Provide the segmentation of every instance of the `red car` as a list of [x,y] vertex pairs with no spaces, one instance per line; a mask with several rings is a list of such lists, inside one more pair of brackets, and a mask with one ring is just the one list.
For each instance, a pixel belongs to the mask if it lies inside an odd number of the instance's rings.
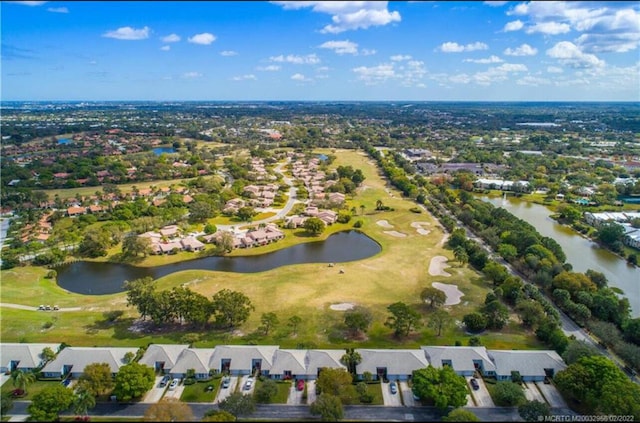
[[305,384],[304,380],[301,379],[297,381],[297,390],[299,391],[303,391],[304,389]]

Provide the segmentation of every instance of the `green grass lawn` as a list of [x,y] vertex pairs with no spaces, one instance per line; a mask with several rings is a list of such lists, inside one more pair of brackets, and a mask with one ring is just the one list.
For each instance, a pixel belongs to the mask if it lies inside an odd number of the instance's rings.
[[[185,385],[183,392],[180,398],[181,401],[188,402],[199,402],[212,403],[215,398],[219,388],[221,378],[216,378],[209,381],[200,381],[190,385]],[[213,385],[213,391],[207,391],[206,389],[209,385]]]
[[368,394],[372,395],[373,399],[371,403],[363,404],[366,405],[384,405],[384,403],[381,385],[380,383],[376,383],[374,384],[367,384],[367,390]]
[[[32,399],[34,395],[40,392],[44,389],[48,387],[56,385],[62,383],[59,381],[53,381],[55,380],[45,381],[38,380],[31,384],[26,387],[27,394],[23,397],[16,400],[23,400],[28,401]],[[13,384],[11,380],[5,382],[0,389],[0,391],[3,395],[9,393],[15,389],[17,389]]]
[[[333,267],[320,263],[297,264],[257,273],[237,273],[201,270],[189,270],[174,273],[156,280],[158,291],[182,285],[209,298],[222,289],[241,291],[250,298],[255,309],[247,321],[233,333],[211,329],[174,328],[170,331],[134,332],[129,329],[139,315],[135,309],[128,307],[125,293],[95,296],[74,294],[61,289],[53,280],[45,279],[46,269],[35,267],[22,267],[0,272],[2,302],[36,307],[40,304],[57,304],[61,307],[81,307],[80,311],[58,312],[31,311],[2,307],[0,334],[4,342],[65,342],[74,346],[145,346],[149,343],[180,343],[187,332],[199,336],[196,347],[209,347],[221,344],[271,344],[286,348],[414,348],[423,345],[454,345],[456,340],[467,346],[468,337],[458,324],[464,315],[476,310],[492,287],[480,274],[469,267],[450,261],[447,270],[451,277],[429,275],[429,265],[433,256],[443,256],[453,261],[452,251],[443,248],[446,233],[429,213],[416,214],[410,211],[415,205],[385,183],[372,161],[359,151],[339,151],[334,166],[349,165],[362,170],[366,178],[356,195],[347,201],[347,208],[355,207],[359,215],[349,223],[332,225],[319,237],[309,237],[301,230],[286,230],[285,240],[259,248],[234,251],[231,255],[261,254],[299,243],[325,239],[332,233],[351,228],[355,219],[364,221],[361,231],[380,244],[383,251],[367,259],[342,263]],[[446,307],[453,323],[439,336],[427,325],[432,311],[420,304],[419,296],[422,289],[434,282],[453,284],[464,294],[459,304]],[[421,313],[423,325],[406,338],[396,338],[390,329],[383,324],[388,315],[387,306],[398,301],[405,302]],[[356,341],[348,337],[344,323],[344,312],[331,309],[331,305],[346,302],[364,306],[371,310],[374,321],[365,338]],[[514,326],[501,332],[480,334],[481,343],[489,348],[542,348],[533,334]],[[259,330],[261,314],[274,311],[280,321],[267,337]],[[156,256],[148,262],[157,265],[155,260],[171,260],[196,256],[190,253],[181,253],[175,256]],[[407,235],[402,238],[394,236],[378,223],[384,219],[397,231]],[[301,316],[302,322],[295,333],[286,321],[293,315]],[[116,322],[109,322],[104,314],[116,310],[124,312]],[[431,232],[423,236],[412,226],[413,222],[425,222],[424,228]],[[381,212],[374,210],[378,199],[394,210]],[[359,205],[365,205],[363,214]]]

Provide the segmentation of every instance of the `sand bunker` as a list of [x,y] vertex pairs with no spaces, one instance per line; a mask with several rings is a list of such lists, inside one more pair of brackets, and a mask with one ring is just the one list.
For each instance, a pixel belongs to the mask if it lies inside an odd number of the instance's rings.
[[429,268],[429,274],[433,276],[443,276],[448,277],[452,275],[444,271],[444,267],[445,268],[450,266],[446,263],[449,260],[443,256],[434,256],[431,260]]
[[447,298],[444,304],[445,306],[457,304],[461,302],[461,297],[465,294],[458,289],[457,285],[438,283],[440,282],[435,282],[431,284],[435,288],[444,292]]
[[351,303],[341,303],[337,304],[332,304],[330,307],[330,309],[338,311],[344,311],[353,309],[355,306],[355,304]]
[[387,220],[378,220],[376,223],[380,226],[386,228],[393,228],[394,226],[390,224],[389,224]]
[[415,228],[420,235],[427,235],[432,231],[423,228],[422,226],[425,225],[430,225],[430,223],[428,222],[413,222],[409,225],[414,228]]
[[383,233],[396,237],[400,237],[402,238],[407,236],[406,234],[396,231],[383,231]]

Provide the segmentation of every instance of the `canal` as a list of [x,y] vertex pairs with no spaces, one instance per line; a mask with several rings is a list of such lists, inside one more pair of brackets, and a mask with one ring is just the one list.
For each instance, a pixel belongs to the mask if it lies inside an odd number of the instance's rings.
[[567,258],[567,262],[573,266],[573,271],[584,272],[590,269],[603,273],[609,281],[609,286],[621,289],[629,300],[632,310],[632,317],[640,317],[640,269],[630,265],[624,260],[593,242],[581,236],[571,229],[558,223],[550,217],[551,211],[544,206],[532,203],[515,198],[492,198],[485,196],[479,196],[479,198],[492,204],[497,207],[503,207],[512,214],[534,226],[540,234],[554,239],[562,248]]

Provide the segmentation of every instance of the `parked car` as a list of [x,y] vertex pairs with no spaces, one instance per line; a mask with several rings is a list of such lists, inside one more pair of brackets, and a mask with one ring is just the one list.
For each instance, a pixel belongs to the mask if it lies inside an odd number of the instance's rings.
[[479,388],[479,384],[477,380],[475,378],[471,378],[470,381],[470,383],[471,385],[474,390],[478,390]]
[[45,306],[43,305],[39,305],[38,310],[45,310]]
[[396,382],[392,382],[394,381],[390,382],[390,392],[395,395],[397,392],[397,386]]
[[412,392],[412,396],[414,401],[419,401],[422,399],[419,396]]
[[250,378],[245,382],[244,389],[245,390],[250,390],[253,384],[253,380],[254,379]]
[[52,309],[50,305],[46,305],[45,308],[45,310],[51,310]]
[[297,382],[296,387],[298,391],[303,391],[305,386],[305,384],[304,380],[300,379]]
[[59,310],[59,306],[58,305],[54,305],[53,308],[53,310]]
[[177,387],[179,383],[179,379],[175,378],[174,378],[169,386],[169,390],[173,390]]
[[161,387],[165,387],[169,382],[171,378],[170,377],[169,375],[165,375],[160,382],[159,386]]
[[221,387],[224,389],[228,388],[230,385],[230,378],[231,377],[227,376],[223,378]]

